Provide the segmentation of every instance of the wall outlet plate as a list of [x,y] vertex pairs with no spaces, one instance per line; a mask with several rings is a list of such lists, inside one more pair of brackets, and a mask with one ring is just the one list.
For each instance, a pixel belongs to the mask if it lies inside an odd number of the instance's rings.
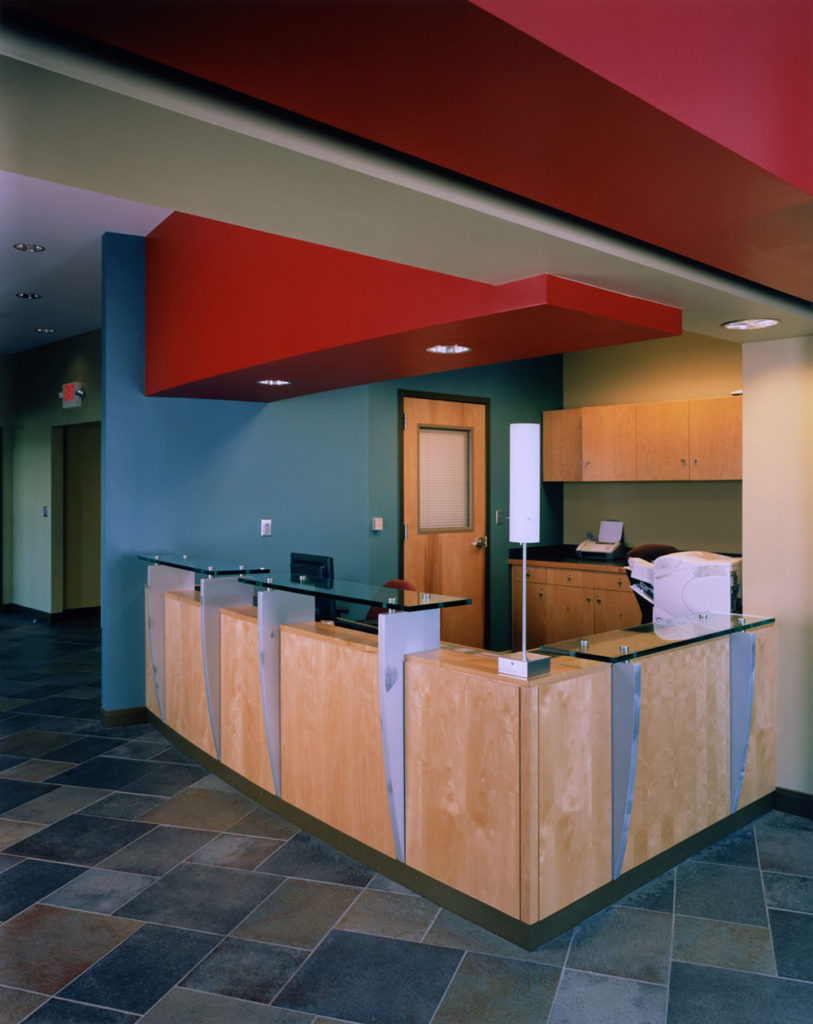
[[261,526],[260,535],[263,537],[267,537],[272,535],[272,521],[269,517],[269,519],[261,519]]

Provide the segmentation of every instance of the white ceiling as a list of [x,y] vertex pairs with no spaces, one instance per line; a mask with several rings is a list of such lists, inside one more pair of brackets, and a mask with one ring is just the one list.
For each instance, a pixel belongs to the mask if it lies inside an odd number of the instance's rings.
[[[680,307],[684,312],[684,331],[735,341],[813,335],[813,309],[810,305],[681,261],[494,193],[233,105],[204,98],[177,85],[170,89],[106,64],[100,64],[0,29],[0,38],[0,234],[0,352],[12,352],[100,327],[100,245],[104,231],[145,235],[174,209],[494,284],[549,273]],[[721,330],[721,322],[748,316],[777,316],[782,326],[745,336]],[[21,241],[46,245],[44,254],[18,253],[11,247]],[[41,292],[42,300],[21,300],[16,291]],[[37,335],[36,327],[53,327],[53,335]]]
[[[0,170],[0,280],[4,282],[0,303],[0,352],[14,352],[99,328],[101,321],[101,236],[107,231],[145,235],[164,219],[169,211],[49,182],[44,182]],[[46,245],[45,251],[40,253],[19,252],[12,247],[18,242]],[[15,297],[18,291],[40,293],[42,299],[26,300]],[[53,328],[56,333],[47,335],[37,333],[37,328]]]

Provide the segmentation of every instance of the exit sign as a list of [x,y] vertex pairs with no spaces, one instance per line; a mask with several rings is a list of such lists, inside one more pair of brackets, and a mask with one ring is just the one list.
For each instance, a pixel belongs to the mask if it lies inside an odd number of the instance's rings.
[[82,405],[84,393],[80,382],[71,382],[63,384],[61,393],[62,401],[62,407],[67,408],[78,407]]

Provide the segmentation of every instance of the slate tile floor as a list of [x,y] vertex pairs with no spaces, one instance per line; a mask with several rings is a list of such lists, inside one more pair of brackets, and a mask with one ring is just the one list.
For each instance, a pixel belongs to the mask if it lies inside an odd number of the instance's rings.
[[105,730],[99,723],[99,630],[86,623],[47,625],[0,614],[0,1024],[233,1024],[481,1024],[809,1024],[813,1019],[813,822],[772,812],[533,953],[521,950],[375,874],[235,792],[175,749],[147,725]]

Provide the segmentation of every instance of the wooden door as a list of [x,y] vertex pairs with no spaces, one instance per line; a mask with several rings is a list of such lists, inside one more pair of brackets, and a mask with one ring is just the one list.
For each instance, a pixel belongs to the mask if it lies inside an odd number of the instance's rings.
[[581,408],[544,411],[542,433],[543,477],[545,481],[580,481],[582,477],[582,431]]
[[616,405],[584,407],[581,411],[582,433],[582,479],[586,481],[636,480],[636,405]]
[[470,598],[472,605],[446,609],[441,614],[441,638],[446,641],[483,648],[485,631],[487,551],[486,440],[486,404],[474,402],[407,396],[403,400],[403,439],[402,484],[404,520],[402,543],[403,578],[412,583],[418,590]]
[[689,405],[687,401],[644,403],[636,406],[637,480],[689,480]]
[[64,487],[63,502],[63,609],[97,608],[101,603],[101,428],[99,421],[64,427],[63,474]]
[[691,480],[737,480],[742,478],[742,399],[738,397],[722,397],[718,398],[691,400],[689,405]]

